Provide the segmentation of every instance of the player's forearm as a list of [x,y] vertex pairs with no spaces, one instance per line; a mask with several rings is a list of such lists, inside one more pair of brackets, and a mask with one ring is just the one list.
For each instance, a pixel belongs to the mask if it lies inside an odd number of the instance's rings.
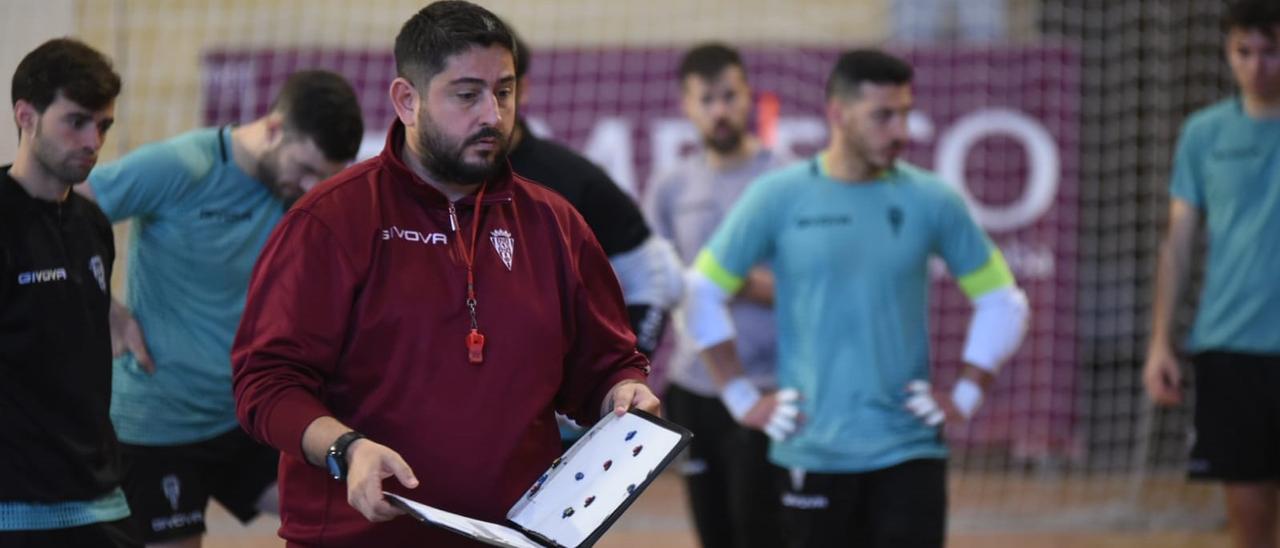
[[659,344],[666,325],[666,314],[680,299],[683,293],[682,265],[673,247],[665,239],[653,234],[637,248],[609,257],[610,263],[616,274],[623,292],[632,328],[637,337],[637,348],[648,357],[652,357]]
[[960,378],[969,380],[975,383],[984,392],[988,392],[995,379],[995,373],[984,369],[974,364],[966,363],[961,373]]
[[746,376],[735,346],[736,334],[727,303],[742,285],[723,287],[715,282],[696,265],[686,273],[686,297],[683,308],[685,315],[685,330],[700,352],[702,358],[720,392],[720,398],[731,415],[739,422],[746,420],[748,414],[762,398],[760,391]]
[[967,333],[962,356],[965,363],[994,374],[999,370],[1000,366],[1016,352],[1022,341],[1029,325],[1030,309],[1025,293],[1015,285],[1005,285],[973,298],[974,310]]
[[1173,323],[1178,303],[1182,297],[1190,275],[1191,261],[1195,239],[1199,229],[1198,213],[1190,206],[1176,200],[1170,206],[1170,220],[1166,236],[1161,245],[1157,263],[1156,284],[1153,301],[1151,342],[1152,346],[1171,346]]
[[683,315],[683,329],[700,352],[719,344],[734,339],[736,335],[733,320],[729,313],[728,302],[732,299],[738,288],[729,291],[714,282],[695,265],[685,273],[685,293],[681,308]]
[[128,308],[121,303],[113,296],[110,298],[109,313],[109,323],[113,326],[122,325],[122,322],[127,320],[132,315]]
[[736,350],[735,340],[731,338],[702,349],[700,354],[719,392],[721,401],[731,416],[737,421],[742,423],[748,420],[748,416],[762,398],[762,394],[746,375]]
[[700,356],[717,387],[722,388],[727,384],[735,379],[745,375],[745,370],[737,353],[734,339],[729,339],[702,350]]
[[744,374],[744,369],[735,347],[736,333],[727,303],[734,296],[723,290],[695,267],[686,274],[686,296],[682,309],[684,316],[683,326],[686,333],[699,350],[702,359],[716,384],[721,388]]
[[732,417],[742,423],[762,397],[761,393],[747,377],[736,350],[736,334],[727,304],[733,295],[713,282],[695,266],[686,276],[687,293],[683,308],[685,315],[685,329],[691,340],[695,343],[706,366],[720,393],[720,399]]
[[1171,236],[1162,245],[1159,255],[1152,315],[1151,342],[1153,346],[1171,346],[1172,326],[1177,305],[1184,291],[1190,268],[1190,250],[1183,250]]
[[[960,377],[953,387],[951,400],[954,407],[965,420],[972,418],[990,388],[1001,365],[1015,353],[1025,335],[1029,321],[1029,307],[1025,294],[1015,285],[1010,284],[989,291],[972,299],[975,310],[968,329],[963,354],[965,366]],[[929,410],[929,405],[916,410],[931,425],[941,418],[937,409]]]

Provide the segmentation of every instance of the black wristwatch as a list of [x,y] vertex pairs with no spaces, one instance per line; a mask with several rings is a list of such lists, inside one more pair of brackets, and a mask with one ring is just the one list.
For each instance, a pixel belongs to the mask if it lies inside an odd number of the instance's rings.
[[348,471],[347,452],[351,444],[357,440],[365,438],[363,435],[355,431],[350,431],[338,437],[328,450],[326,457],[326,464],[330,475],[337,480],[345,480]]

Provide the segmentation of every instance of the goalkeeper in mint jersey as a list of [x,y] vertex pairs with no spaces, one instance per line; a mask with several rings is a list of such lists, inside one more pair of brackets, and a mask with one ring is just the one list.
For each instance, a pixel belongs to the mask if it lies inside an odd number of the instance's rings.
[[[730,413],[740,422],[772,436],[770,455],[782,493],[784,535],[790,547],[871,546],[943,546],[946,520],[946,453],[941,428],[945,422],[967,420],[976,412],[1001,363],[1016,350],[1025,330],[1029,308],[1002,256],[967,211],[961,196],[931,173],[896,159],[907,141],[907,117],[912,107],[912,68],[902,60],[872,49],[842,54],[828,80],[826,116],[832,138],[825,150],[809,160],[767,175],[752,184],[715,233],[686,277],[685,329],[700,348]],[[754,265],[769,261],[775,274],[779,391],[763,395],[746,379],[734,345],[735,332],[726,306]],[[975,308],[964,350],[965,370],[949,392],[934,392],[929,384],[928,259],[940,255]]]

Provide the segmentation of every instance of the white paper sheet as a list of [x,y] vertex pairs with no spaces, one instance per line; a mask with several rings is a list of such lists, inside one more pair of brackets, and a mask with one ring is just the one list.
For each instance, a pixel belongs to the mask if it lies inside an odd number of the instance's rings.
[[445,511],[390,493],[384,493],[387,497],[394,498],[400,501],[414,513],[424,520],[451,530],[465,534],[493,545],[514,548],[544,548],[528,539],[521,532],[505,526],[470,518]]

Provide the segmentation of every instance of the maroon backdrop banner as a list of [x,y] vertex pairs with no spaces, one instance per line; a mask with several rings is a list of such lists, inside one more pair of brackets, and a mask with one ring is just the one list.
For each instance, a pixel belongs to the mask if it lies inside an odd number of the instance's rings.
[[[1073,47],[996,45],[987,47],[922,47],[896,50],[915,66],[916,111],[910,123],[913,140],[906,159],[936,171],[965,194],[975,215],[1002,249],[1030,300],[1034,313],[1028,336],[1020,351],[1001,371],[997,385],[973,423],[946,432],[954,447],[1008,451],[1020,456],[1081,456],[1085,446],[1077,431],[1080,420],[1075,323],[1078,203],[1079,59]],[[571,145],[605,167],[624,189],[641,196],[647,179],[698,145],[695,132],[681,117],[678,107],[680,89],[675,72],[681,51],[675,48],[611,48],[534,50],[522,112],[537,131]],[[358,91],[368,129],[362,157],[377,153],[394,114],[386,95],[395,73],[391,51],[303,50],[208,51],[202,62],[204,123],[211,125],[248,121],[264,113],[288,74],[303,68],[326,68],[347,76]],[[811,154],[825,144],[823,87],[838,48],[774,47],[742,50],[754,92],[776,101],[778,114],[771,145],[800,157]],[[930,305],[935,381],[949,387],[956,374],[971,307],[938,265]]]

